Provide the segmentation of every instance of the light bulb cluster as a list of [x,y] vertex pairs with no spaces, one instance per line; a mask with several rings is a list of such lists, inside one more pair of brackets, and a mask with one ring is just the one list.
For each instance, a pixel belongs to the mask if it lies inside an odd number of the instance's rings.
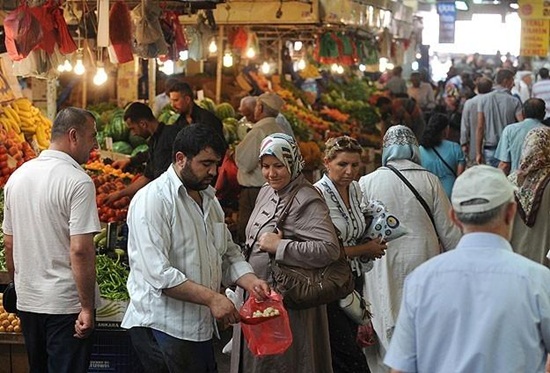
[[73,70],[73,67],[68,59],[64,59],[66,60],[62,63],[58,65],[57,70],[60,72],[69,72]]

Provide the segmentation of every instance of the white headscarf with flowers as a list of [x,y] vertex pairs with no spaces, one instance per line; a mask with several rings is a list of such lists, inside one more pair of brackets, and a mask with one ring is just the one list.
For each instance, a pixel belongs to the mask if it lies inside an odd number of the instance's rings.
[[265,155],[271,155],[277,158],[282,163],[283,163],[288,170],[291,176],[291,180],[293,180],[299,176],[304,166],[304,161],[299,148],[294,138],[288,135],[281,133],[276,133],[266,137],[261,143],[259,159],[260,159]]

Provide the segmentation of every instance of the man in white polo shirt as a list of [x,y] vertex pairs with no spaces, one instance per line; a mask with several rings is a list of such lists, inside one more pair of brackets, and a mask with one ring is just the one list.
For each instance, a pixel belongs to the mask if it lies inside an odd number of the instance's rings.
[[95,268],[95,249],[92,236],[101,229],[96,204],[94,183],[80,166],[87,161],[91,150],[97,147],[95,118],[91,113],[81,109],[70,107],[60,111],[53,123],[50,148],[40,153],[39,157],[25,163],[12,174],[5,187],[5,201],[3,226],[7,265],[10,278],[14,281],[18,297],[17,303],[31,372],[83,373],[88,371],[92,342],[90,336],[94,328],[94,313],[97,290]]

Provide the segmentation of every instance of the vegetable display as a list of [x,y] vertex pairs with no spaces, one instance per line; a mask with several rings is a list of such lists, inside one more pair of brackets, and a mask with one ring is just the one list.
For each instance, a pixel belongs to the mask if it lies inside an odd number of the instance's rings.
[[127,290],[126,285],[129,273],[129,269],[120,263],[120,256],[117,256],[117,259],[113,259],[107,255],[103,254],[98,254],[96,257],[96,273],[101,297],[111,300],[124,301],[130,299]]

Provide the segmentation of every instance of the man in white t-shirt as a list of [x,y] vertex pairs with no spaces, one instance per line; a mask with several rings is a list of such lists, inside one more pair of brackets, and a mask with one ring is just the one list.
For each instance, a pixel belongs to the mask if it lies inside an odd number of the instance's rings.
[[18,297],[17,303],[31,372],[84,373],[88,370],[92,344],[91,334],[94,328],[94,313],[97,290],[95,268],[95,249],[92,236],[101,229],[97,211],[94,183],[80,166],[87,161],[91,150],[97,148],[95,119],[92,114],[82,109],[70,107],[59,112],[53,124],[49,149],[42,151],[38,157],[24,164],[12,174],[5,187],[5,201],[3,226],[7,268],[10,277],[14,282]]

